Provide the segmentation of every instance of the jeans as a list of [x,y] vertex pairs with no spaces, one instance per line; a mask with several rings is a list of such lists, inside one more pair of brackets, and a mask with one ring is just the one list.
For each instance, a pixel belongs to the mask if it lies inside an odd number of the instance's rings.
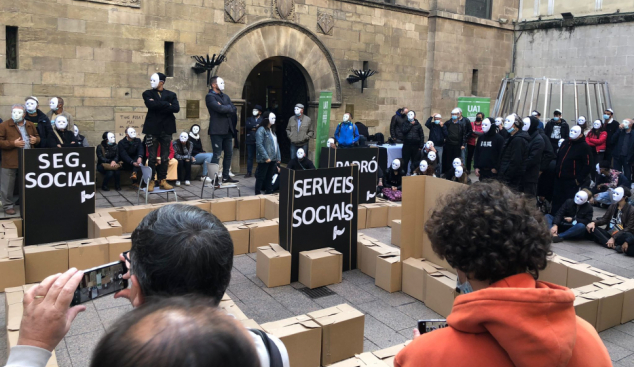
[[255,144],[248,144],[246,145],[247,153],[247,173],[248,175],[252,175],[252,169],[256,153],[256,149]]
[[604,192],[598,193],[594,200],[599,203],[609,205],[613,204],[612,195],[613,193],[613,189],[608,189],[608,190]]
[[13,209],[14,205],[13,197],[18,169],[2,168],[0,170],[0,195],[2,202],[3,208],[6,212],[6,210]]
[[139,182],[141,180],[142,176],[142,172],[140,167],[141,166],[137,167],[129,163],[124,162],[120,170],[123,171],[131,171],[136,173],[137,175],[137,179],[132,181],[134,182],[133,183]]
[[[156,176],[159,181],[166,179],[167,175],[167,170],[169,162],[170,147],[172,143],[172,134],[161,133],[160,135],[155,135],[147,136],[147,140],[151,140],[151,146],[148,146],[149,158],[148,165],[152,170],[152,177]],[[160,145],[161,151],[161,164],[157,166],[156,164],[157,158],[157,152]]]
[[178,160],[178,181],[190,181],[191,179],[191,165],[192,165],[191,161],[182,160]]
[[272,185],[272,179],[274,175],[277,171],[277,162],[273,161],[267,163],[263,162],[258,164],[256,172],[255,195],[260,195],[262,189],[264,189],[266,194],[270,194],[273,192]]
[[613,169],[620,171],[621,171],[628,180],[631,180],[631,167],[630,165],[626,163],[624,159],[621,159],[624,157],[618,157],[614,156],[613,159]]
[[309,146],[308,142],[303,145],[297,146],[291,142],[290,147],[291,159],[296,158],[296,153],[298,149],[303,148],[306,155],[307,157],[308,155],[308,150]]
[[208,175],[207,163],[212,163],[213,153],[200,153],[195,156],[194,155],[195,161],[196,162],[192,162],[192,165],[202,165],[202,176],[205,177]]
[[114,177],[115,183],[115,187],[118,188],[121,186],[120,183],[120,170],[105,170],[103,166],[99,163],[97,166],[97,171],[99,171],[104,177],[102,187],[108,187],[108,186],[110,179]]
[[[573,226],[572,223],[562,223],[558,224],[557,223],[559,232],[558,236],[562,239],[572,239],[581,238],[585,235],[586,231],[586,226],[581,223],[577,223]],[[552,228],[553,224],[554,217],[550,214],[546,214],[545,217],[548,223],[550,228]]]
[[223,164],[223,168],[222,175],[223,179],[228,179],[231,166],[232,157],[233,151],[233,138],[232,134],[226,134],[222,135],[210,135],[213,151],[213,155],[211,163],[218,163],[220,156],[224,151]]

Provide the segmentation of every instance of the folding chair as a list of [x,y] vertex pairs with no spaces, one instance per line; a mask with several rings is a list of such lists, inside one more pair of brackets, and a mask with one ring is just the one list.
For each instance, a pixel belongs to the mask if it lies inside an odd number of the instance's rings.
[[151,179],[153,179],[152,174],[152,168],[145,166],[141,166],[142,176],[142,183],[145,183],[145,187],[141,189],[142,184],[140,183],[137,198],[137,206],[139,203],[139,198],[143,190],[145,193],[145,204],[149,203],[148,202],[148,194],[161,194],[165,193],[169,203],[169,194],[171,191],[174,195],[176,203],[178,200],[176,190],[174,189],[167,190],[161,189],[157,185],[152,192],[148,192],[147,188]]
[[[235,184],[221,184],[218,188],[215,184],[215,182],[220,182],[221,180],[219,177],[219,164],[215,163],[207,163],[207,175],[202,178],[204,184],[202,185],[201,192],[201,199],[203,199],[205,187],[209,187],[208,185],[212,186],[212,199],[215,198],[215,193],[216,189],[227,189],[227,198],[230,194],[228,189],[237,189],[239,198],[241,196],[240,187]],[[212,178],[212,182],[210,184],[205,184],[207,177]]]

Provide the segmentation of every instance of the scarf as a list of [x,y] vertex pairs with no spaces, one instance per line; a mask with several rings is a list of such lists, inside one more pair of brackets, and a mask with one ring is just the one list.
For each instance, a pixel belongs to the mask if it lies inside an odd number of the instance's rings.
[[199,134],[193,134],[193,132],[190,132],[189,135],[190,136],[194,139],[197,140],[201,139],[199,138]]

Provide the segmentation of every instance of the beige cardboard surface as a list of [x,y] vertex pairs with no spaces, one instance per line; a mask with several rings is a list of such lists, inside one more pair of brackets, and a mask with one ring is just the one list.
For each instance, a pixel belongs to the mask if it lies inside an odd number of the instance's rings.
[[591,269],[590,265],[586,264],[572,264],[568,266],[567,284],[565,285],[569,288],[576,288],[591,284],[595,282],[599,282],[603,279],[600,274],[596,272]]
[[384,367],[389,366],[379,359],[371,352],[366,352],[346,360],[330,365],[330,367]]
[[615,288],[608,288],[581,295],[580,297],[588,299],[595,299],[599,301],[598,306],[596,328],[598,332],[603,331],[615,326],[620,325],[621,321],[622,311],[624,299],[624,292]]
[[0,220],[0,233],[4,233],[5,236],[12,237],[23,237],[22,227],[23,223],[21,218],[12,218],[8,219]]
[[407,294],[425,303],[426,277],[426,273],[433,273],[444,268],[440,266],[432,263],[421,258],[409,258],[402,262],[402,291]]
[[70,268],[74,267],[80,270],[85,270],[109,263],[109,252],[108,241],[104,238],[97,238],[95,239],[91,239],[80,241],[68,242],[69,252],[69,266]]
[[254,223],[249,224],[250,231],[249,242],[249,252],[253,253],[257,252],[257,247],[265,246],[271,243],[279,243],[279,222],[272,220],[265,221]]
[[324,366],[347,359],[363,352],[364,330],[364,323],[365,319],[364,314],[347,304],[342,304],[337,306],[306,314],[322,327],[322,341],[321,364]]
[[234,256],[248,253],[249,249],[249,227],[242,224],[232,224],[230,225],[226,225],[226,227],[229,232],[233,242],[234,246]]
[[261,218],[260,209],[261,198],[258,196],[249,196],[235,199],[236,203],[236,220],[239,221],[257,219]]
[[132,244],[131,239],[131,235],[123,235],[119,236],[111,236],[106,238],[108,245],[108,254],[109,262],[119,261],[120,259],[119,255],[122,253],[130,250]]
[[223,310],[228,314],[234,316],[238,321],[243,320],[247,320],[248,318],[240,309],[235,303],[233,300],[229,300],[225,301],[221,301],[218,306],[218,308]]
[[596,328],[599,301],[595,299],[588,299],[577,296],[574,302],[574,306],[576,315],[588,322],[591,325]]
[[388,210],[388,204],[378,204],[365,204],[366,210],[366,228],[378,228],[387,226]]
[[[119,221],[124,227],[124,233],[132,233],[136,228],[143,218],[148,214],[154,209],[151,205],[140,205],[138,206],[129,206],[123,207],[125,214],[125,219],[123,222]],[[113,214],[111,211],[111,214],[114,218],[116,214]]]
[[22,304],[23,300],[24,294],[22,287],[10,287],[5,289],[5,320],[8,320],[9,306],[15,304]]
[[445,270],[440,270],[434,273],[427,273],[425,280],[425,305],[437,313],[446,318],[451,312],[454,300],[458,295],[455,290],[456,288],[456,275]]
[[392,245],[400,247],[401,241],[401,220],[393,220],[391,224],[391,243]]
[[261,325],[263,330],[279,338],[284,344],[289,354],[290,366],[295,367],[317,367],[321,365],[321,348],[322,340],[321,331],[321,326],[311,319],[306,315],[302,315],[291,318]]
[[539,276],[538,280],[547,282],[563,286],[567,286],[568,269],[567,264],[560,259],[558,255],[553,255],[548,261],[547,268],[539,272]]
[[325,248],[316,250],[299,252],[299,282],[312,289],[342,282],[342,270],[343,254],[331,248]]
[[397,220],[401,220],[402,216],[402,204],[398,203],[390,203],[388,207],[388,211],[387,226],[390,227],[392,226],[392,221]]
[[367,210],[364,206],[360,205],[358,207],[358,218],[357,216],[358,224],[358,230],[365,229],[366,229],[367,211]]
[[399,344],[388,348],[373,352],[371,353],[373,354],[387,365],[393,367],[394,365],[394,360],[397,354],[406,346],[411,342],[409,340],[405,343]]
[[287,251],[277,244],[269,244],[271,245],[259,247],[257,250],[256,265],[256,274],[268,288],[286,285],[290,285],[291,273],[291,254]]
[[232,198],[223,198],[219,199],[215,199],[211,200],[211,213],[215,215],[221,222],[228,222],[236,220],[236,207],[237,209],[236,201]]
[[376,268],[375,285],[391,293],[396,292],[401,290],[401,284],[402,264],[400,260],[400,252],[389,254],[376,256]]
[[199,200],[195,200],[180,202],[177,203],[181,204],[195,206],[205,211],[210,213],[211,211],[211,201],[207,199],[201,199]]
[[360,254],[361,259],[359,269],[365,274],[373,278],[376,278],[376,260],[377,256],[394,252],[399,250],[375,240],[361,239],[359,248],[361,255]]
[[23,315],[23,303],[14,303],[9,306],[7,313],[7,318],[6,323],[8,331],[19,331],[20,329],[21,320]]
[[414,258],[422,258],[423,233],[424,223],[425,184],[427,176],[409,176],[402,179],[402,209],[401,232],[401,256],[403,259]]
[[622,283],[614,286],[615,288],[624,292],[624,297],[622,309],[621,324],[624,324],[634,319],[634,279],[630,279]]
[[271,219],[279,218],[279,196],[274,197],[267,195],[264,201],[264,214],[262,217],[268,220],[273,220]]
[[250,329],[254,329],[261,330],[263,331],[261,327],[255,320],[251,319],[247,319],[245,320],[240,320],[240,321],[245,328]]
[[23,250],[21,244],[23,239],[3,239],[0,245],[0,292],[3,292],[7,288],[20,286],[25,284],[25,267]]
[[66,242],[57,243],[34,246],[27,246],[24,248],[25,260],[25,279],[26,283],[33,283],[40,282],[49,276],[59,273],[63,273],[69,269],[69,250]]

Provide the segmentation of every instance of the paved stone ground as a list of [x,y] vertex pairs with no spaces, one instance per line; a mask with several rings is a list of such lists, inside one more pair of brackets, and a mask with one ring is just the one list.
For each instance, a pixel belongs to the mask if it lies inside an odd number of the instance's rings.
[[[423,303],[401,292],[388,293],[374,285],[374,280],[357,270],[343,273],[343,282],[328,287],[337,294],[313,300],[296,290],[304,286],[298,283],[269,289],[256,277],[255,254],[235,256],[232,278],[228,293],[246,315],[261,323],[279,320],[347,302],[365,313],[365,331],[364,350],[369,351],[381,349],[409,340],[418,319],[440,317],[436,313],[425,307]],[[88,310],[78,316],[66,337],[56,349],[59,365],[63,367],[79,367],[88,366],[93,349],[107,328],[123,314],[130,311],[131,307],[127,301],[106,297],[86,304]],[[626,257],[611,250],[600,247],[590,241],[562,242],[553,245],[555,252],[565,257],[584,262],[619,275],[634,278],[634,259]],[[617,367],[634,366],[634,322],[603,331],[600,335]],[[119,193],[112,191],[98,194],[97,205],[101,207],[128,205],[136,204],[136,193],[128,188]],[[201,181],[194,181],[191,186],[177,189],[179,200],[191,200],[200,198]],[[391,229],[387,227],[360,231],[386,243],[390,243]],[[240,181],[242,196],[253,195],[254,180],[237,177]],[[6,360],[6,333],[2,332],[0,336],[0,364]],[[4,293],[0,297],[0,330],[6,330],[4,303]],[[153,195],[151,202],[164,202],[164,198]],[[218,197],[226,196],[226,190],[217,192]],[[595,210],[595,217],[604,212]],[[231,196],[238,195],[232,189]],[[211,198],[210,192],[204,197]]]

